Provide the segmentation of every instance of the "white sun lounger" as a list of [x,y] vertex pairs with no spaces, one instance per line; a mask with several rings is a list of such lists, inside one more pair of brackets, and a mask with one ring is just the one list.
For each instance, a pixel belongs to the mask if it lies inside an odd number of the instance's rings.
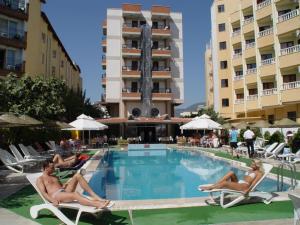
[[256,151],[257,154],[261,156],[264,156],[266,159],[267,155],[271,154],[271,153],[275,148],[278,144],[278,142],[275,142],[273,143],[267,147],[266,148],[258,149]]
[[25,166],[32,166],[32,163],[27,161],[28,160],[18,161],[17,161],[15,157],[11,155],[8,151],[1,149],[0,150],[0,158],[3,163],[5,166],[6,167],[11,170],[18,173],[23,173],[24,167]]
[[[104,211],[109,210],[114,204],[114,202],[111,202],[107,207],[100,209],[94,207],[81,205],[77,202],[67,203],[60,203],[57,207],[45,199],[38,188],[36,184],[37,180],[42,174],[43,173],[36,173],[32,174],[27,174],[26,176],[29,181],[43,200],[44,202],[45,203],[39,205],[35,205],[30,208],[30,214],[32,218],[36,219],[40,210],[47,209],[51,211],[54,215],[67,225],[77,225],[79,221],[80,217],[83,212],[94,214]],[[71,209],[78,210],[78,211],[75,222],[71,221],[69,218],[64,215],[60,209],[61,208],[67,208]],[[133,224],[132,219],[132,214],[131,210],[128,210],[130,219],[132,224]]]
[[41,162],[40,160],[32,159],[30,159],[24,158],[15,145],[9,145],[9,147],[11,151],[15,157],[18,162],[22,162],[24,161],[32,163],[33,165],[39,162]]
[[269,158],[275,158],[275,160],[284,148],[285,147],[285,143],[281,143],[277,145],[274,149],[275,150],[273,150],[269,153],[265,154],[265,158],[271,159]]
[[[264,174],[260,179],[252,188],[248,194],[243,193],[245,192],[228,189],[218,189],[206,190],[202,190],[201,187],[206,186],[210,186],[211,184],[200,185],[198,188],[199,191],[201,191],[209,193],[210,195],[211,200],[215,203],[217,203],[217,199],[221,199],[219,201],[222,208],[227,208],[233,206],[242,201],[245,199],[252,197],[258,197],[262,199],[265,204],[270,204],[273,197],[271,193],[255,191],[256,187],[260,184],[269,173],[273,167],[273,166],[269,164],[263,163],[264,173]],[[227,203],[225,203],[225,199],[226,195],[232,195],[230,196],[234,199]],[[215,193],[221,193],[216,197],[213,196],[214,192]]]
[[42,155],[35,150],[32,146],[28,147],[30,146],[24,146],[23,144],[19,144],[19,146],[24,155],[26,159],[33,159],[42,160],[40,161],[46,160],[52,158],[52,156]]

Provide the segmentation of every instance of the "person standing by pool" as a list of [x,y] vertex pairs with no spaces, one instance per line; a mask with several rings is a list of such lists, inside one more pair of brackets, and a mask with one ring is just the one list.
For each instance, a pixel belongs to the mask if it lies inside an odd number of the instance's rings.
[[247,145],[248,152],[249,158],[252,158],[254,155],[254,141],[255,135],[253,131],[251,130],[249,126],[247,126],[246,131],[245,131],[243,136]]
[[[238,146],[237,145],[238,137],[238,133],[235,127],[233,126],[232,125],[231,130],[229,133],[230,142],[230,146],[232,150],[232,155],[233,157],[233,152],[235,151]],[[237,152],[236,153],[236,157],[239,158],[239,156]]]

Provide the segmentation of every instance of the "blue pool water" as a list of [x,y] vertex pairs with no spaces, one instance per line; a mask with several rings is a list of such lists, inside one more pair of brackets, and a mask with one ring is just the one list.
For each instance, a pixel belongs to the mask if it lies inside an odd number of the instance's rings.
[[[210,183],[214,183],[232,169],[236,173],[239,179],[243,179],[244,171],[231,167],[229,163],[211,158],[203,155],[197,152],[193,152],[172,150],[152,150],[150,154],[140,154],[140,152],[128,152],[110,151],[99,164],[98,168],[89,182],[95,192],[99,195],[108,199],[117,200],[131,200],[154,199],[185,198],[207,196],[207,194],[197,190],[198,185]],[[259,185],[257,189],[263,191],[277,191],[277,182],[267,178]],[[288,190],[288,185],[284,185],[284,190]]]

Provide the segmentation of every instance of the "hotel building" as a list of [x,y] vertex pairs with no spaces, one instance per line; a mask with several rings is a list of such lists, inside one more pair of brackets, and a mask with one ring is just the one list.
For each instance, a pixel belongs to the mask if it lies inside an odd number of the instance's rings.
[[82,89],[82,79],[80,75],[81,72],[79,66],[74,63],[63,45],[50,22],[45,13],[41,11],[42,4],[46,2],[45,0],[0,0],[0,77],[3,77],[12,72],[20,76],[24,74],[31,76],[41,76],[45,78],[54,78],[65,80],[68,87],[78,91]]
[[213,76],[213,70],[212,57],[211,44],[207,44],[206,46],[205,57],[205,71],[206,89],[206,107],[213,107],[214,105],[214,95]]
[[214,104],[215,110],[219,112],[223,117],[237,120],[240,118],[255,119],[262,118],[267,120],[271,123],[286,117],[296,121],[300,122],[300,29],[299,0],[214,0],[211,8],[212,36],[212,52],[213,72]]
[[[151,10],[142,10],[141,5],[135,4],[123,4],[122,8],[114,9],[113,8],[107,9],[107,17],[102,26],[103,30],[102,47],[103,51],[102,62],[101,62],[104,73],[102,76],[102,85],[103,89],[102,102],[107,108],[109,113],[112,118],[106,121],[100,121],[109,125],[115,123],[123,123],[119,134],[126,136],[145,136],[145,140],[148,132],[152,133],[154,137],[170,134],[172,127],[167,125],[173,123],[174,107],[183,103],[184,95],[183,88],[183,45],[182,22],[182,13],[171,12],[169,7],[159,6],[152,6]],[[148,116],[143,114],[143,93],[145,88],[143,79],[145,75],[142,70],[145,66],[149,66],[150,77],[146,83],[146,87],[150,88],[150,96],[151,102],[148,106],[150,113]],[[147,50],[143,47],[143,37],[142,32],[146,32],[148,26],[150,30],[149,36],[151,45],[149,57],[146,61],[141,58],[147,54]],[[158,124],[165,123],[162,131],[158,129]]]

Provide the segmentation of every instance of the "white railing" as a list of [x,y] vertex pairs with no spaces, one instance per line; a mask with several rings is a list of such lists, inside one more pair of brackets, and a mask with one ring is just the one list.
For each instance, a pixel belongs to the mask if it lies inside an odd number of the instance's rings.
[[275,63],[275,58],[271,58],[269,59],[261,60],[261,65],[263,66],[273,64]]
[[247,69],[246,73],[247,75],[250,74],[255,74],[257,72],[257,68],[249,68],[251,69]]
[[243,98],[241,99],[237,99],[235,100],[235,104],[243,104],[244,103],[244,99]]
[[296,9],[288,13],[282,15],[278,17],[278,21],[279,23],[282,22],[289,20],[299,15],[299,9]]
[[258,99],[258,95],[256,93],[255,95],[251,95],[247,96],[247,100],[249,101],[253,101]]
[[264,1],[258,4],[257,7],[258,10],[263,8],[271,4],[271,0],[268,0]]
[[233,37],[237,36],[241,34],[241,30],[237,30],[232,33],[232,37]]
[[273,27],[270,28],[259,32],[258,35],[260,37],[269,36],[267,35],[273,34]]
[[246,43],[245,45],[246,50],[247,49],[255,47],[255,42],[250,42],[252,43]]
[[300,81],[296,81],[294,82],[284,83],[283,86],[283,90],[293,89],[300,88]]
[[242,75],[236,75],[234,78],[234,80],[238,81],[236,80],[241,80],[245,77]]
[[288,48],[285,48],[280,50],[281,54],[281,56],[290,54],[298,52],[300,52],[300,45],[296,45]]
[[233,55],[233,59],[236,59],[242,57],[242,52],[238,52],[240,53],[234,53]]
[[254,21],[254,17],[250,17],[250,18],[245,19],[243,23],[245,25],[246,25],[253,22]]
[[262,96],[265,96],[277,94],[277,88],[273,88],[271,89],[266,89],[262,91]]

